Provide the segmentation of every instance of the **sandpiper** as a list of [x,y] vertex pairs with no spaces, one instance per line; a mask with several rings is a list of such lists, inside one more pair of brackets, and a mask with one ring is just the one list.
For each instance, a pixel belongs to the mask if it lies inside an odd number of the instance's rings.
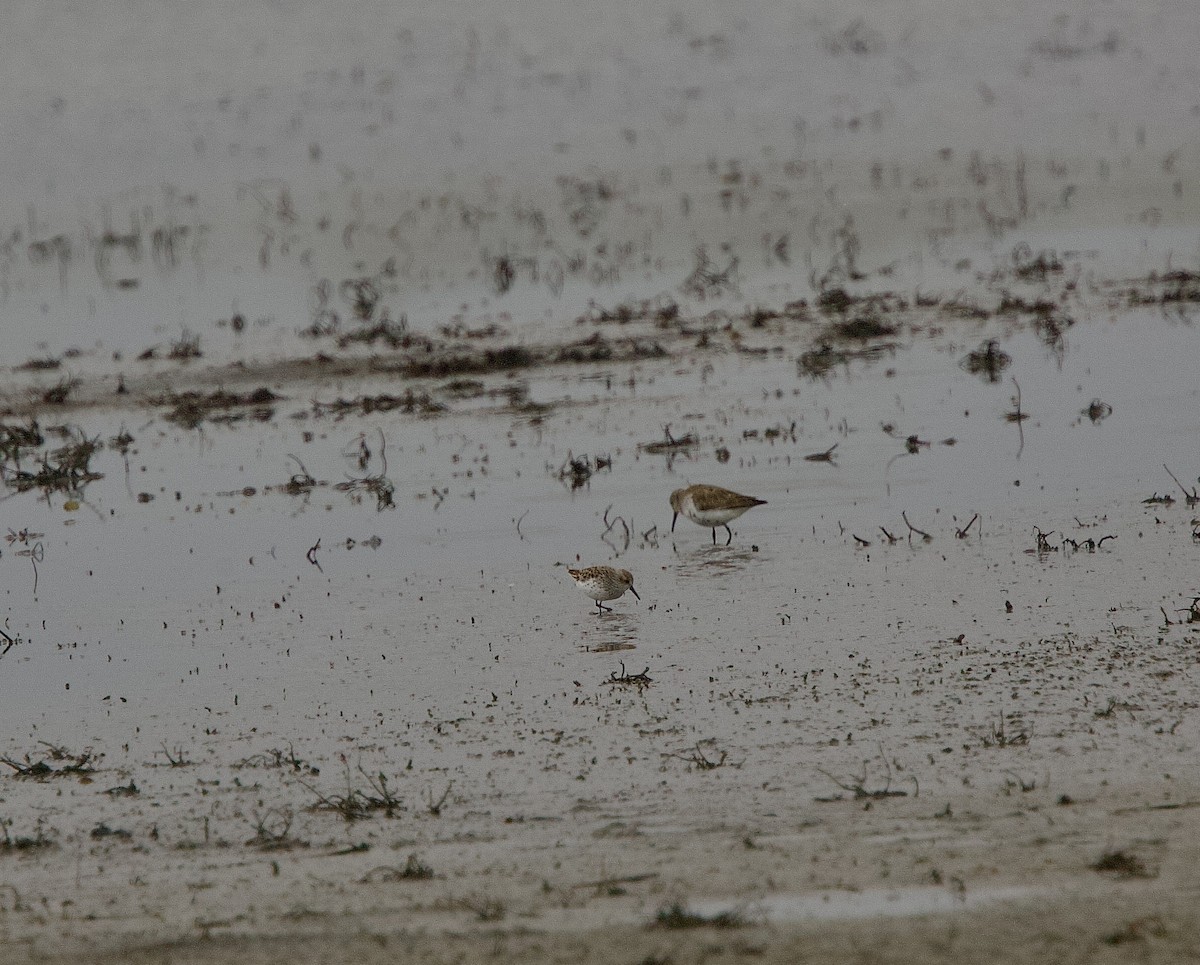
[[633,586],[633,575],[627,570],[601,565],[577,569],[567,569],[568,574],[572,577],[577,587],[586,595],[596,601],[599,611],[611,610],[611,607],[604,607],[601,601],[619,599],[627,590],[640,600],[640,596]]
[[674,491],[669,498],[674,514],[672,524],[672,533],[679,515],[683,515],[695,523],[712,529],[713,543],[716,544],[716,528],[724,525],[728,533],[727,546],[732,538],[732,532],[727,524],[753,507],[764,504],[765,500],[740,494],[717,486],[698,484]]

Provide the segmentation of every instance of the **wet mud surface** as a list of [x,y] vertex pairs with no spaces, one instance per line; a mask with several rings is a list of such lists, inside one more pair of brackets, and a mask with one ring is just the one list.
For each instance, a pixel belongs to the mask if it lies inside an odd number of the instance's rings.
[[[679,103],[650,107],[602,80],[629,59],[603,47],[591,79],[558,70],[502,32],[429,22],[365,67],[306,76],[291,127],[245,147],[252,119],[288,117],[281,88],[191,106],[200,129],[171,150],[223,159],[189,164],[191,191],[153,185],[157,161],[138,155],[127,191],[107,193],[85,176],[72,203],[43,184],[23,215],[13,197],[2,259],[4,379],[0,395],[0,666],[0,939],[7,961],[759,961],[832,960],[1025,961],[1187,960],[1197,949],[1197,608],[1196,306],[1194,153],[1172,141],[1165,100],[1140,130],[1087,129],[1092,152],[1040,137],[997,147],[966,118],[948,146],[888,140],[895,103],[859,112],[830,92],[825,122],[770,140],[742,106],[726,135],[704,112],[755,83],[781,98],[744,46],[763,26],[691,12],[647,27],[670,39]],[[1047,84],[1083,117],[1089,72],[1103,62],[1148,85],[1139,25],[1087,26],[1047,17],[1012,57],[1021,81],[981,66],[998,117]],[[565,123],[555,164],[528,165],[529,145],[505,141],[501,160],[449,174],[419,150],[404,173],[385,173],[398,148],[386,109],[430,126],[452,103],[470,156],[492,119],[561,97],[592,109],[591,126]],[[824,59],[852,76],[904,66],[913,35],[830,14],[808,25]],[[672,533],[671,491],[700,482],[765,499],[717,535],[681,517]],[[599,614],[566,571],[596,564],[631,570],[637,588]],[[591,141],[609,113],[631,118],[619,164]],[[428,99],[395,93],[396,75],[424,78]],[[443,78],[437,45],[454,50],[459,73]],[[1167,44],[1160,70],[1186,73]],[[362,151],[347,167],[337,137]]]

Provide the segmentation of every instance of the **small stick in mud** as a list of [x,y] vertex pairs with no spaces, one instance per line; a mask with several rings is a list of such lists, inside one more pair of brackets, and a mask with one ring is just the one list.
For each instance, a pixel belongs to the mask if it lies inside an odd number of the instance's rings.
[[425,880],[432,879],[435,875],[433,869],[421,861],[415,853],[411,853],[402,869],[389,866],[377,866],[366,873],[359,881],[364,884],[370,884],[379,881],[383,882]]
[[516,531],[521,541],[526,541],[521,531],[521,523],[528,514],[529,510],[526,511],[516,518],[514,520]]
[[913,526],[907,518],[905,511],[902,511],[902,518],[909,530],[909,540],[911,541],[912,534],[920,535],[926,542],[932,541],[933,537],[928,533]]
[[22,642],[19,634],[15,639],[2,629],[0,629],[0,636],[3,642],[3,648],[0,652],[0,659],[12,649]]
[[639,674],[628,674],[622,660],[620,664],[621,670],[619,677],[616,671],[611,672],[609,678],[604,682],[611,685],[630,685],[635,686],[640,690],[650,685],[653,681],[648,675],[648,666]]
[[472,895],[457,900],[457,905],[466,910],[473,912],[480,922],[497,922],[504,918],[507,910],[505,904],[501,900],[477,895]]
[[366,780],[369,789],[365,791],[353,787],[350,768],[347,762],[345,770],[347,793],[325,795],[305,781],[298,781],[302,786],[317,796],[317,802],[311,806],[311,810],[326,810],[335,812],[348,822],[367,817],[376,811],[381,811],[388,817],[393,817],[396,812],[403,809],[401,801],[389,787],[386,775],[381,772],[374,776],[370,775],[360,765],[358,771]]
[[894,536],[881,525],[879,528],[890,545],[898,542],[899,538]]
[[653,454],[662,453],[670,453],[680,450],[695,447],[700,441],[694,433],[689,433],[682,437],[677,439],[670,434],[670,425],[666,424],[664,430],[665,440],[647,443],[639,444],[638,448],[645,452]]
[[166,757],[170,767],[172,768],[189,766],[193,763],[187,757],[181,746],[177,746],[173,751],[167,748],[167,744],[163,743],[161,745],[163,753]]
[[[619,553],[623,553],[628,549],[631,539],[631,528],[621,515],[616,516],[610,521],[608,516],[614,505],[610,503],[604,512],[603,517],[606,527],[600,538],[610,545]],[[620,549],[608,540],[609,533],[613,532],[619,522],[623,530],[623,543]]]
[[728,756],[728,751],[720,751],[720,759],[713,760],[704,755],[698,740],[689,754],[670,753],[664,756],[677,758],[689,762],[699,770],[710,770],[718,768],[724,765]]
[[1049,538],[1055,531],[1042,532],[1039,528],[1035,526],[1034,531],[1036,542],[1036,547],[1035,552],[1040,555],[1058,550],[1058,547],[1052,546],[1049,542]]
[[979,515],[977,512],[966,525],[956,530],[956,537],[960,539],[965,539],[971,527],[979,519]]
[[[1013,746],[1027,746],[1030,741],[1030,733],[1022,727],[1015,735],[1007,731],[1005,714],[1001,710],[997,722],[990,724],[988,730],[980,736],[981,746],[985,748],[1005,748]],[[1013,721],[1020,727],[1020,721],[1013,717]]]
[[308,471],[300,459],[289,452],[288,457],[295,461],[300,468],[300,472],[293,474],[283,488],[286,493],[293,496],[309,492],[317,485],[317,481]]
[[872,545],[869,541],[860,537],[854,534],[851,534],[853,539],[860,545],[864,547],[868,547]]
[[1200,502],[1200,496],[1194,488],[1189,492],[1172,472],[1165,463],[1163,467],[1183,493],[1187,506],[1192,507]]
[[613,895],[623,893],[623,889],[619,892],[615,890],[626,884],[637,884],[657,878],[658,872],[644,872],[634,874],[582,882],[569,886],[574,889],[593,889]]
[[[862,777],[852,778],[842,781],[827,771],[820,768],[816,770],[844,791],[852,792],[855,800],[870,800],[909,796],[907,791],[891,789],[892,769],[885,755],[881,751],[880,756],[885,768],[885,783],[883,788],[867,789],[865,785],[867,761],[863,762]],[[840,794],[829,797],[815,797],[816,802],[826,803],[844,800]],[[915,775],[910,775],[915,787],[914,796],[919,796],[919,786]]]
[[320,538],[318,538],[317,542],[306,552],[306,558],[310,564],[316,566],[319,571],[323,573],[323,570],[315,555],[317,550],[320,548]]
[[451,780],[447,785],[440,798],[435,801],[433,797],[433,793],[431,788],[426,788],[425,792],[427,809],[430,814],[436,817],[440,816],[443,808],[450,795],[453,784]]
[[825,451],[808,454],[803,457],[805,461],[816,462],[824,462],[832,465],[836,465],[834,453],[840,444],[836,443]]

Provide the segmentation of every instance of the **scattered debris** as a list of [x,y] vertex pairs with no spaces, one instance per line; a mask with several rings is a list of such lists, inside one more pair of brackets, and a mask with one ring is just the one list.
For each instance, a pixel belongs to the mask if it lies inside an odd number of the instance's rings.
[[0,757],[0,762],[13,769],[16,777],[39,779],[89,775],[94,772],[93,762],[104,755],[94,755],[90,747],[78,755],[61,746],[41,741],[46,750],[42,756],[36,760],[27,752],[21,760],[6,756]]
[[367,786],[365,790],[353,786],[350,767],[346,764],[346,793],[324,794],[305,782],[299,782],[319,798],[311,809],[337,812],[347,822],[366,818],[380,811],[387,817],[394,817],[397,812],[404,810],[401,801],[389,787],[386,775],[381,772],[375,775],[368,774],[360,765],[358,772],[365,779]]
[[386,866],[377,866],[369,871],[359,879],[360,883],[369,884],[380,882],[415,881],[430,880],[435,876],[432,868],[419,860],[416,854],[412,853],[408,857],[405,866],[401,868]]
[[960,364],[969,373],[983,376],[989,382],[994,383],[999,382],[1001,373],[1010,366],[1012,361],[1011,356],[999,348],[998,340],[989,339],[979,348],[967,354]]
[[1119,850],[1106,852],[1098,859],[1089,866],[1098,873],[1109,874],[1121,879],[1149,879],[1157,876],[1156,872],[1152,872],[1141,858],[1126,851]]
[[648,676],[648,666],[640,674],[630,674],[626,671],[624,663],[620,662],[621,670],[619,676],[616,671],[611,672],[609,678],[603,682],[610,685],[632,686],[636,688],[639,692],[650,686],[654,680]]
[[668,453],[673,453],[693,448],[699,445],[699,439],[695,434],[690,432],[684,436],[677,439],[670,434],[670,424],[664,426],[665,440],[638,444],[638,449],[651,454]]
[[834,453],[840,444],[836,443],[828,449],[821,452],[812,453],[808,454],[803,457],[805,461],[816,462],[823,462],[836,465]]
[[680,902],[673,902],[658,909],[654,919],[650,924],[651,928],[674,930],[698,928],[708,928],[727,929],[743,927],[747,922],[743,912],[736,909],[727,910],[711,915],[703,915],[689,909]]

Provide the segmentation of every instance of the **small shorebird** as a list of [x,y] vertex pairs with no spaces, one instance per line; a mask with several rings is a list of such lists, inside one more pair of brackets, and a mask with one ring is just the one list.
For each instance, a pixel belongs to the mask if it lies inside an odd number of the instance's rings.
[[672,533],[680,513],[699,525],[712,529],[713,541],[716,545],[716,528],[724,525],[728,533],[727,546],[733,537],[728,524],[751,508],[765,504],[765,500],[740,494],[717,486],[698,484],[674,491],[669,498],[673,511]]
[[601,601],[613,600],[622,596],[627,590],[640,600],[640,596],[633,586],[633,576],[629,571],[601,565],[577,569],[567,569],[568,574],[572,577],[577,587],[586,595],[596,601],[599,611],[611,610],[611,607],[604,607]]

